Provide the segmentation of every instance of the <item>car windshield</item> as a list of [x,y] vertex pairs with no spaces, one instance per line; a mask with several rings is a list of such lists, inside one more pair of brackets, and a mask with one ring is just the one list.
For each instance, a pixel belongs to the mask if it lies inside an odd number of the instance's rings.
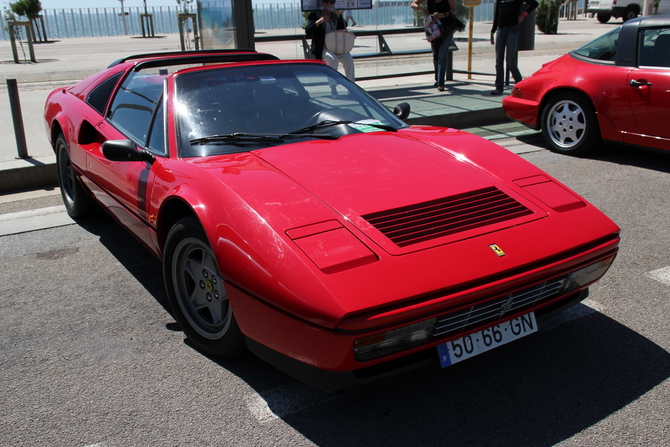
[[572,52],[583,57],[600,61],[605,61],[614,63],[616,56],[617,44],[621,27],[618,27]]
[[176,99],[175,108],[179,137],[180,153],[182,157],[195,157],[240,152],[315,138],[334,139],[346,134],[377,131],[393,131],[406,125],[382,105],[344,77],[327,66],[313,63],[254,65],[211,69],[180,74],[176,78]]

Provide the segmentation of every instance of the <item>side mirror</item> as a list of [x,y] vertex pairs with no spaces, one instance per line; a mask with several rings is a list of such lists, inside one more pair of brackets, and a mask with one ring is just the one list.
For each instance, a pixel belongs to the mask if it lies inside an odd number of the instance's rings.
[[397,105],[395,107],[393,111],[394,115],[399,118],[399,119],[404,120],[409,116],[410,112],[410,106],[408,103],[404,102]]
[[152,164],[155,160],[155,157],[150,153],[144,150],[138,150],[136,144],[130,140],[107,140],[102,145],[102,152],[106,159],[119,162],[134,161],[144,161]]

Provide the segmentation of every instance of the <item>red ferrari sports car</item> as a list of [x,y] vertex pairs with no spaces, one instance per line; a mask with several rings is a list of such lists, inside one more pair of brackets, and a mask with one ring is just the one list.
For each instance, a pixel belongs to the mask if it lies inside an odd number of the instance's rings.
[[50,94],[45,107],[46,129],[55,151],[63,200],[71,217],[83,218],[94,200],[162,261],[165,285],[173,315],[195,347],[212,356],[230,356],[246,348],[292,376],[328,391],[350,387],[429,363],[449,365],[536,331],[539,321],[586,298],[589,285],[601,277],[614,260],[619,244],[619,228],[599,210],[544,172],[493,143],[454,129],[404,125],[409,108],[400,104],[393,113],[321,61],[289,61],[250,51],[232,50],[140,55],[117,61],[98,74]]
[[584,154],[599,147],[603,141],[670,151],[670,127],[666,121],[670,111],[670,13],[630,20],[595,40],[545,65],[530,77],[516,84],[510,96],[503,98],[503,108],[509,117],[534,129],[541,129],[545,140],[553,151],[576,155]]

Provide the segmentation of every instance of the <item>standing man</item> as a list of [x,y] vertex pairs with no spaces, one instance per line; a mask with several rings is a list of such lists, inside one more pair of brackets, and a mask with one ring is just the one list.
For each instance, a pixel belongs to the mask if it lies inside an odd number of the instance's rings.
[[519,82],[523,79],[516,64],[516,50],[519,25],[529,13],[533,11],[538,5],[537,0],[496,0],[494,10],[494,17],[490,40],[491,44],[495,45],[496,63],[496,72],[495,89],[490,93],[493,95],[501,95],[503,92],[505,73],[505,60],[515,82]]

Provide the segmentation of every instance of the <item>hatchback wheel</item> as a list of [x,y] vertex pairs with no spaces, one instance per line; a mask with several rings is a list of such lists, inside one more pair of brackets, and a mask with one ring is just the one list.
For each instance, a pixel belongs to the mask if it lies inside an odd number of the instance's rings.
[[207,354],[222,357],[238,354],[245,346],[244,338],[234,317],[222,279],[219,274],[215,257],[204,232],[198,221],[193,218],[184,218],[171,228],[166,241],[163,263],[164,279],[168,296],[175,318],[182,328],[185,334],[196,347]]
[[581,155],[594,150],[600,146],[601,142],[598,124],[592,104],[578,94],[569,92],[554,96],[543,110],[542,119],[542,133],[545,140],[553,151],[572,155]]

